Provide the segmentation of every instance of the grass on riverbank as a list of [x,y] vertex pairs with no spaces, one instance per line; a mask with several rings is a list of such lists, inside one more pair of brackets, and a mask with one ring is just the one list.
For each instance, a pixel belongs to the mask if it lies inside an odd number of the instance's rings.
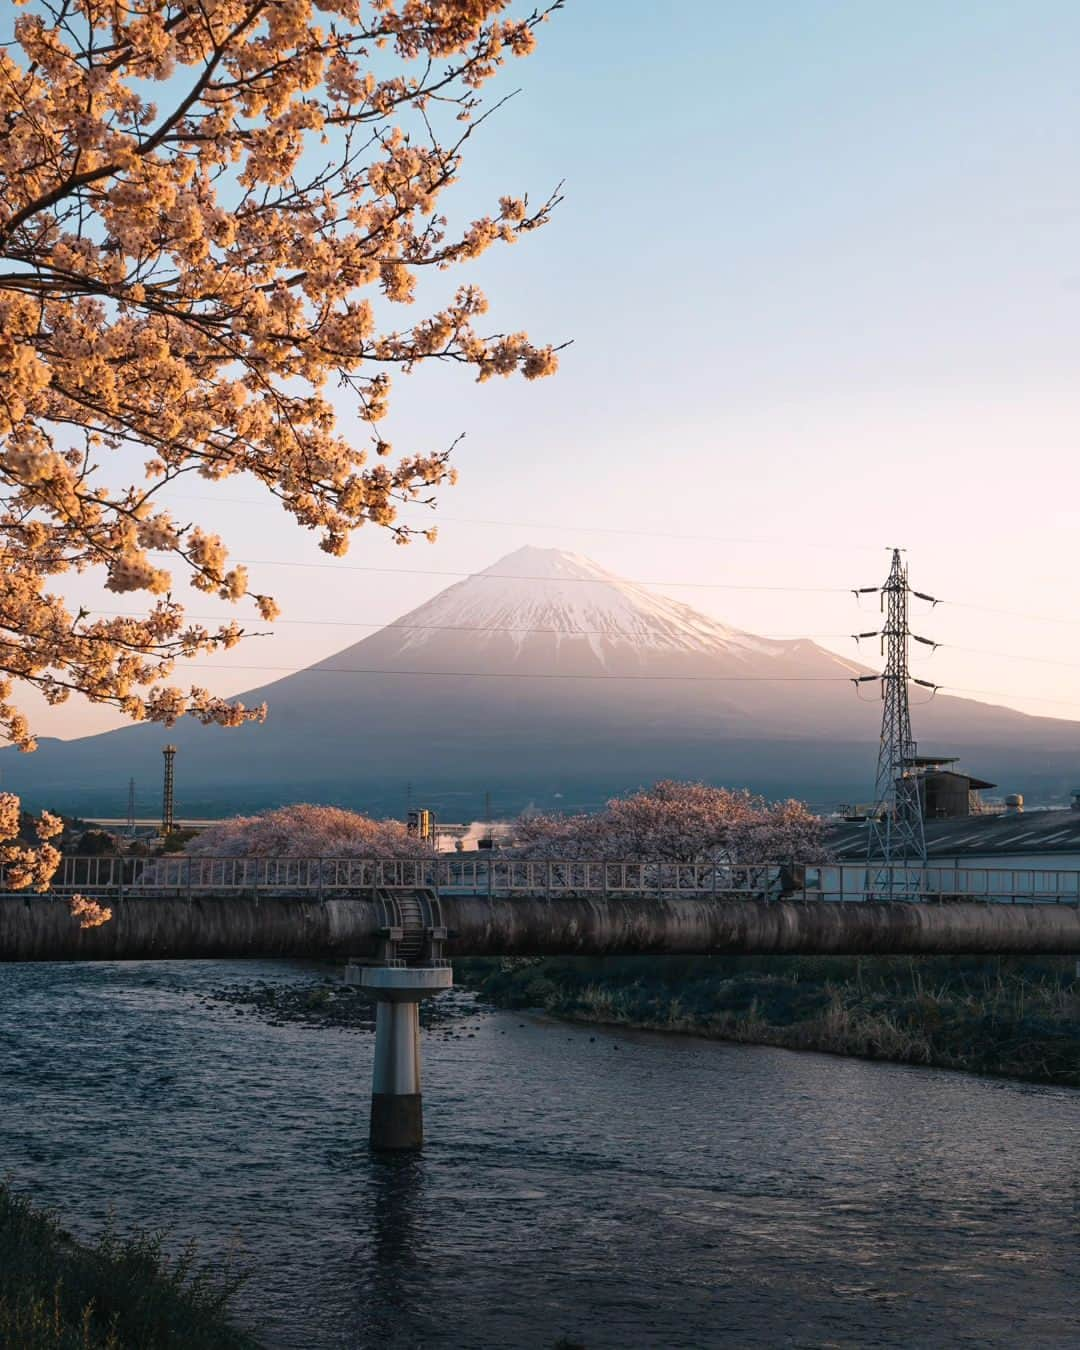
[[198,1266],[191,1247],[174,1260],[166,1257],[160,1235],[140,1233],[122,1238],[109,1228],[92,1247],[76,1243],[51,1215],[42,1212],[0,1183],[0,1346],[7,1350],[191,1350],[256,1350],[257,1341],[231,1324],[227,1308],[240,1281],[237,1277]]
[[1073,959],[921,958],[638,958],[518,960],[473,960],[456,964],[459,978],[502,1007],[540,1007],[560,1017],[825,1052],[1001,1075],[1080,1088],[1080,987]]

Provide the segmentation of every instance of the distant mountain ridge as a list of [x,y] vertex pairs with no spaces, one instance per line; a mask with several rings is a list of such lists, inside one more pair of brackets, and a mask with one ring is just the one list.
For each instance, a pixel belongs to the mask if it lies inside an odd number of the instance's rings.
[[[190,814],[254,808],[307,798],[401,815],[407,790],[448,817],[478,814],[485,790],[503,812],[533,802],[572,809],[597,805],[611,794],[666,775],[743,785],[774,795],[800,795],[819,805],[868,794],[876,759],[879,707],[857,697],[850,678],[868,670],[807,640],[778,641],[746,633],[604,570],[589,559],[562,550],[523,548],[453,585],[385,628],[314,665],[241,697],[270,704],[268,723],[229,731],[182,722],[171,730],[144,724],[70,742],[46,741],[31,758],[0,751],[3,781],[33,804],[121,815],[130,775],[150,807],[157,797],[164,741],[177,744],[178,805]],[[916,735],[926,751],[959,754],[977,771],[1013,790],[1063,795],[1080,776],[1080,725],[941,695],[918,713]]]

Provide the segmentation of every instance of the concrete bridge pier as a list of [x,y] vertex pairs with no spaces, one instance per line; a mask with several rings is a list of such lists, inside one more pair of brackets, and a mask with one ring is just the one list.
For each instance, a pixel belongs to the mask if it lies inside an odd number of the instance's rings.
[[352,966],[345,975],[349,983],[358,983],[376,1002],[376,1033],[370,1121],[370,1146],[377,1151],[417,1150],[423,1145],[423,1133],[419,1015],[419,1002],[452,987],[452,971],[448,963],[428,966],[372,966],[359,968],[359,981]]

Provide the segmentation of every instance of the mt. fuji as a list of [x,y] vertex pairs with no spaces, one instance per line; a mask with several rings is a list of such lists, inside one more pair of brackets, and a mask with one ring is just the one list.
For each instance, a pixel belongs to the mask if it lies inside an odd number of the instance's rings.
[[[570,677],[685,674],[720,675],[714,664],[720,659],[732,676],[798,674],[825,661],[830,672],[843,679],[863,670],[805,641],[785,642],[764,639],[730,628],[674,600],[652,594],[641,585],[622,580],[583,556],[564,551],[525,547],[446,590],[380,632],[321,664],[326,668],[352,664],[357,654],[435,666],[446,671]],[[657,663],[672,666],[662,672]]]
[[[444,818],[478,815],[485,790],[503,813],[534,802],[568,808],[595,806],[614,793],[663,777],[690,777],[782,795],[800,795],[819,805],[868,796],[876,762],[879,707],[857,698],[849,680],[867,669],[807,641],[757,638],[607,572],[585,557],[558,550],[525,547],[446,589],[400,619],[324,661],[241,696],[246,703],[268,702],[267,724],[228,730],[181,722],[172,731],[144,724],[70,742],[45,741],[32,757],[3,751],[4,785],[23,793],[29,805],[120,815],[129,775],[148,785],[154,802],[165,740],[177,744],[178,811],[184,815],[253,808],[299,799],[332,801],[401,815],[409,783],[416,803],[434,806]],[[1080,775],[1080,725],[944,696],[919,711],[919,748],[963,757],[972,769],[1012,790],[1060,792]]]

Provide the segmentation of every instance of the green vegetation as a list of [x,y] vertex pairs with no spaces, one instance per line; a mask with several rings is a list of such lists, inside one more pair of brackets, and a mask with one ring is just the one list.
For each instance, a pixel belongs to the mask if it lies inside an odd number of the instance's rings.
[[1072,958],[671,958],[629,957],[596,959],[472,960],[456,964],[459,979],[502,1007],[539,1007],[559,1017],[1000,1075],[1080,1088],[1080,987]]
[[226,1311],[240,1281],[235,1275],[198,1266],[192,1246],[173,1259],[166,1257],[161,1235],[139,1233],[121,1238],[110,1227],[92,1247],[78,1244],[59,1225],[55,1218],[39,1211],[5,1185],[0,1185],[0,1346],[7,1350],[191,1350],[255,1350],[258,1342],[232,1325]]

